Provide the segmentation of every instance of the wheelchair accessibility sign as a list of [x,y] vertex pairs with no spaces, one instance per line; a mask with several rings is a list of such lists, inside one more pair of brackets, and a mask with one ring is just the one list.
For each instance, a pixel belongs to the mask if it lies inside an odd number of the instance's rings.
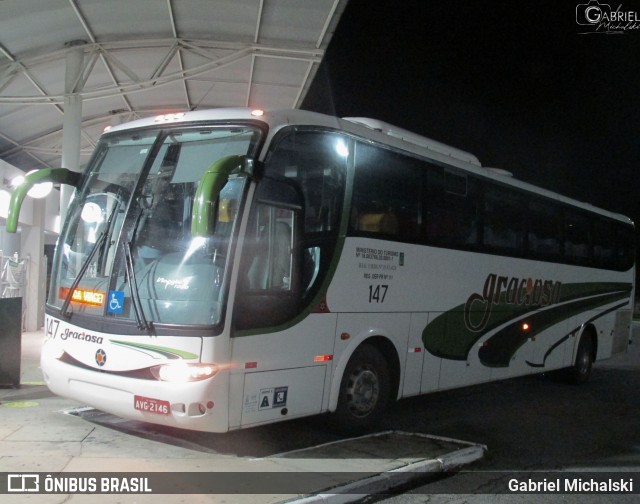
[[108,296],[107,308],[107,312],[112,313],[122,313],[124,308],[124,301],[125,293],[121,291],[110,290]]
[[288,391],[288,387],[276,387],[274,388],[260,389],[259,410],[282,407],[286,406]]

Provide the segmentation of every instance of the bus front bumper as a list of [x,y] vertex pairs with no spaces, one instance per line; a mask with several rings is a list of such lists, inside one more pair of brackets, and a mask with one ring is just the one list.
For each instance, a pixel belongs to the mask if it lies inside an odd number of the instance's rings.
[[198,381],[182,383],[174,383],[128,377],[81,368],[50,357],[45,358],[44,353],[41,359],[41,367],[46,384],[54,394],[75,400],[105,412],[127,419],[192,430],[222,433],[228,431],[228,415],[225,397],[228,390],[228,372],[222,371],[210,378]]

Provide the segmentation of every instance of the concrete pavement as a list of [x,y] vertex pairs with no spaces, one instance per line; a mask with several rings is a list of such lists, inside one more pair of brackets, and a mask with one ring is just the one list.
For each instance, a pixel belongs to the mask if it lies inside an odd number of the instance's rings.
[[[196,476],[196,488],[206,488],[203,493],[93,495],[73,493],[27,495],[11,493],[2,496],[2,502],[82,503],[88,502],[134,502],[138,503],[223,502],[351,502],[367,494],[381,493],[419,478],[424,479],[426,473],[436,473],[463,466],[483,457],[485,447],[473,443],[412,433],[390,431],[354,438],[333,440],[279,453],[268,450],[258,456],[239,446],[244,443],[260,443],[260,435],[273,435],[269,428],[258,428],[221,435],[193,434],[185,431],[150,428],[148,424],[123,420],[51,394],[42,381],[39,365],[39,353],[44,333],[23,333],[20,384],[19,388],[0,388],[0,473],[89,473],[100,475],[115,473],[163,473],[165,481],[151,478],[162,489],[171,477],[178,486],[186,487],[196,473],[207,473],[206,478]],[[217,493],[216,487],[229,493]]]

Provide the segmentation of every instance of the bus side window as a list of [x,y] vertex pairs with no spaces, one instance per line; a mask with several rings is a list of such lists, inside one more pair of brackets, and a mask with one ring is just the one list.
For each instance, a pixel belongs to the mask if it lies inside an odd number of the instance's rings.
[[427,170],[426,207],[426,243],[441,246],[449,246],[455,248],[473,248],[478,245],[479,235],[478,229],[479,221],[479,203],[478,184],[476,180],[470,177],[447,170],[431,164]]
[[302,202],[300,196],[290,181],[268,179],[264,178],[258,190],[257,199],[250,212],[241,260],[239,288],[234,318],[235,328],[241,330],[273,327],[286,322],[297,314],[301,302],[301,290],[305,288],[303,276],[302,252],[298,237],[302,226]]
[[615,224],[616,234],[616,261],[614,267],[622,272],[632,268],[635,260],[635,235],[633,227],[632,225]]
[[519,193],[503,187],[491,185],[487,185],[484,194],[483,221],[483,245],[485,249],[517,256],[523,254],[524,236],[524,225],[525,213],[522,203],[523,195]]
[[589,218],[582,213],[565,210],[564,229],[564,257],[574,264],[588,264],[591,259],[592,252],[591,251],[591,223]]
[[529,256],[546,259],[559,259],[561,256],[561,245],[560,238],[562,234],[563,221],[562,220],[562,210],[559,206],[543,200],[532,200],[529,205],[528,222],[527,250]]
[[249,290],[268,290],[273,289],[288,290],[292,287],[290,283],[292,272],[293,211],[259,204],[255,216],[255,221],[252,225],[251,235],[247,235],[247,240],[251,242],[251,258],[247,273],[248,285]]
[[350,218],[351,230],[360,235],[378,234],[390,239],[416,243],[420,241],[422,232],[422,192],[423,170],[421,160],[389,150],[359,142],[356,145],[354,190]]

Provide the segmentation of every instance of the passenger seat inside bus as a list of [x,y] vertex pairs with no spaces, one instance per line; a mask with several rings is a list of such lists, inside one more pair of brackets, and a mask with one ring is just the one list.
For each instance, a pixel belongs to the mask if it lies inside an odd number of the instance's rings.
[[275,225],[273,244],[270,243],[268,234],[262,237],[256,245],[256,253],[247,274],[249,287],[251,289],[288,289],[290,284],[291,264],[291,229],[289,225],[283,222],[276,222]]
[[373,212],[369,213],[361,213],[357,219],[357,229],[360,231],[397,235],[399,231],[399,223],[395,214],[391,212]]

